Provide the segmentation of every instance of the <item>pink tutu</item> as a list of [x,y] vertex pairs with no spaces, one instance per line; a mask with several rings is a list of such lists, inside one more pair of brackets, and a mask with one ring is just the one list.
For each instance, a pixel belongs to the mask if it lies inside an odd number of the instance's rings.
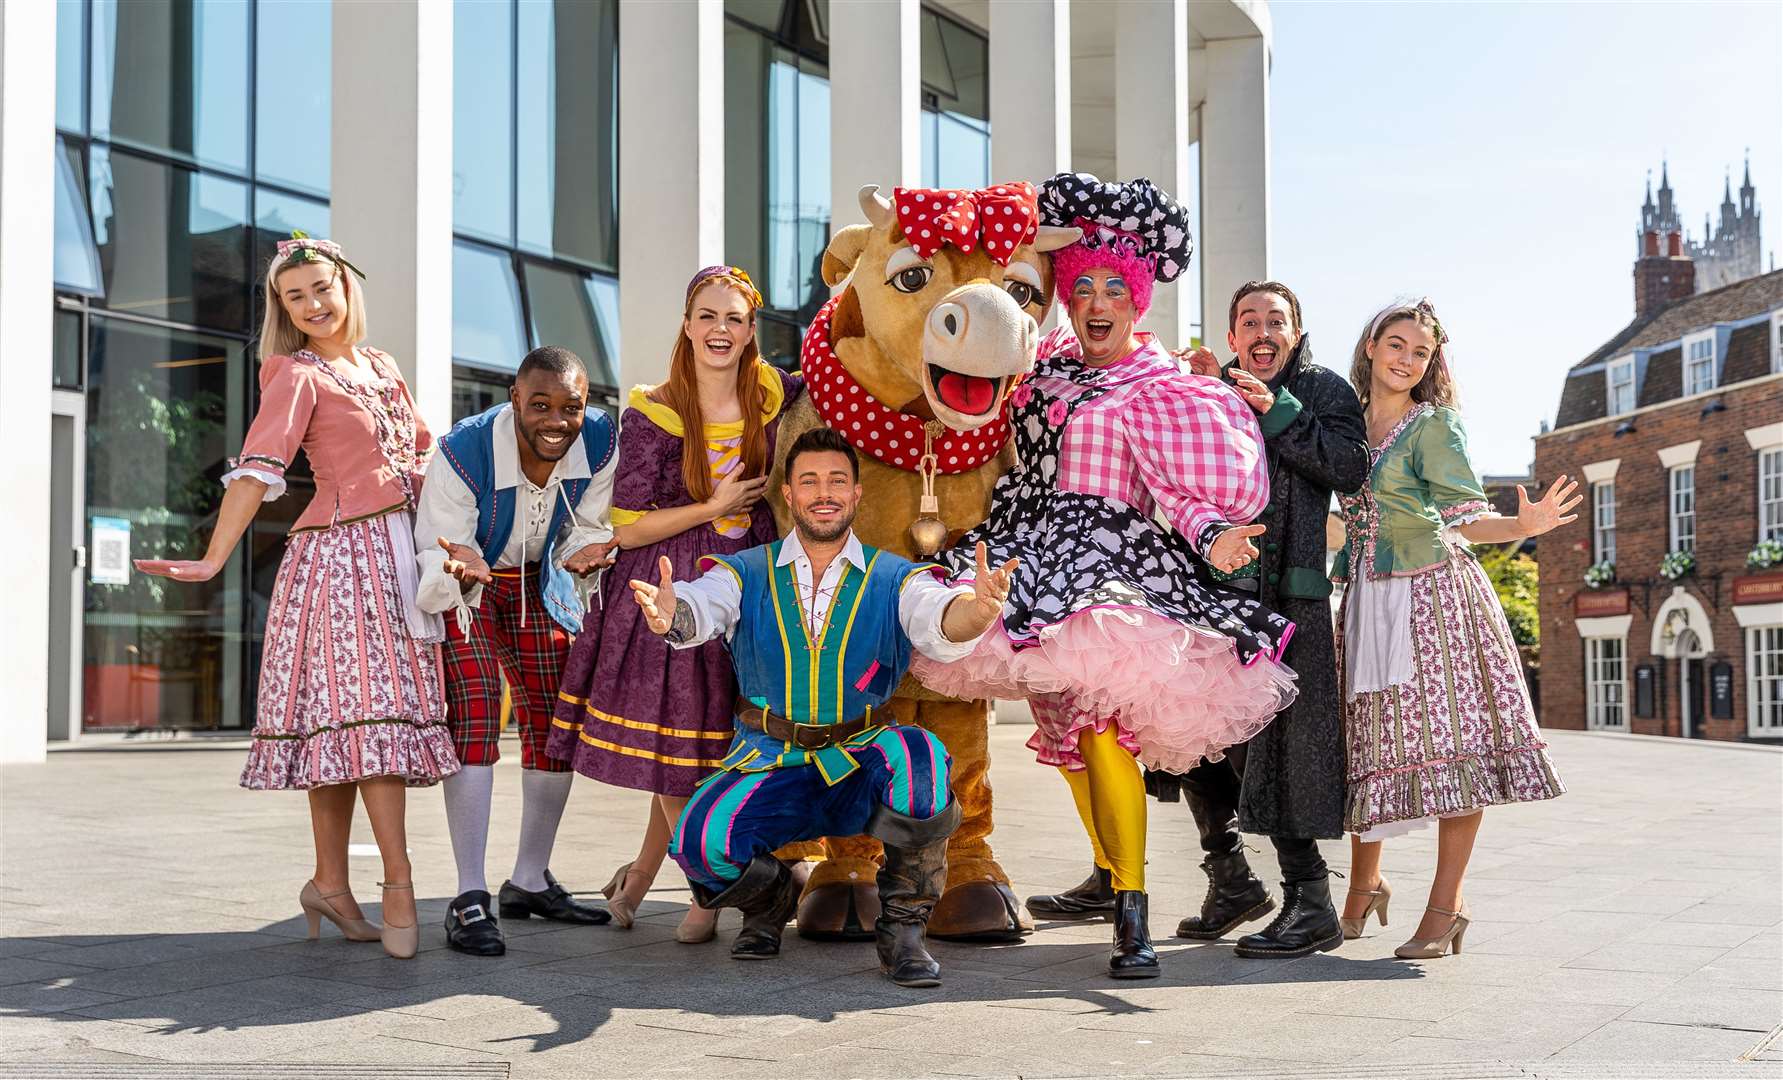
[[1258,654],[1248,667],[1239,660],[1231,638],[1171,620],[1143,608],[1103,606],[1079,612],[1042,629],[1035,644],[1016,648],[1004,630],[993,628],[966,659],[943,664],[917,653],[911,671],[930,690],[958,698],[1028,699],[1032,704],[1038,730],[1028,744],[1043,764],[1082,769],[1076,741],[1084,727],[1104,730],[1111,721],[1117,726],[1118,740],[1148,768],[1183,773],[1204,758],[1218,760],[1224,749],[1251,739],[1296,698],[1295,674],[1278,660],[1291,634],[1284,635],[1275,657]]

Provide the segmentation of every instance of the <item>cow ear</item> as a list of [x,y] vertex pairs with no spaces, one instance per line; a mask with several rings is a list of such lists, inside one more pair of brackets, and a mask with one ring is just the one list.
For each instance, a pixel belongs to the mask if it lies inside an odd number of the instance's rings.
[[833,288],[840,284],[852,271],[870,239],[872,227],[863,223],[846,227],[835,234],[824,253],[822,261],[822,274],[826,285]]

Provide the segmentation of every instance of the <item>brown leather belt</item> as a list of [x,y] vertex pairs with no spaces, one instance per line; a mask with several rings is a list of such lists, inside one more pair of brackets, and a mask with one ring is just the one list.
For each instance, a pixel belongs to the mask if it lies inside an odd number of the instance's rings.
[[740,697],[736,700],[736,716],[742,725],[803,750],[815,751],[839,744],[869,728],[873,724],[871,708],[860,717],[844,723],[829,725],[815,725],[795,722]]

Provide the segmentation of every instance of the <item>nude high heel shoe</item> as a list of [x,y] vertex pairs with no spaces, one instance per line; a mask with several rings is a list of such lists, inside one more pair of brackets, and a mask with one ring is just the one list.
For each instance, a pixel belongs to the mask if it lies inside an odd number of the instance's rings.
[[333,898],[350,894],[350,889],[323,895],[311,879],[300,892],[299,901],[308,923],[308,939],[315,940],[320,937],[320,921],[325,917],[339,928],[347,940],[359,942],[379,941],[381,937],[381,929],[375,924],[362,918],[347,918],[339,914],[328,901]]
[[1391,894],[1391,887],[1383,876],[1379,881],[1378,889],[1372,890],[1348,889],[1349,894],[1369,896],[1371,899],[1361,916],[1353,919],[1339,917],[1344,938],[1349,941],[1360,937],[1370,914],[1377,914],[1382,927],[1388,926],[1388,904]]
[[[386,921],[381,937],[383,947],[389,956],[399,959],[409,959],[414,957],[418,950],[419,933],[417,920],[406,926],[396,926]],[[379,882],[380,888],[386,891],[406,889],[412,891],[413,887],[412,882],[395,883],[387,882]]]
[[608,910],[611,915],[612,925],[618,928],[628,929],[632,927],[635,920],[635,908],[623,898],[623,888],[635,863],[629,861],[617,870],[610,881],[602,890],[602,895],[608,899]]
[[1407,959],[1431,959],[1443,957],[1451,949],[1457,956],[1461,953],[1464,934],[1471,921],[1469,910],[1464,901],[1459,911],[1453,912],[1433,907],[1427,907],[1427,911],[1452,917],[1453,921],[1447,931],[1437,937],[1429,939],[1413,938],[1395,950],[1395,957]]

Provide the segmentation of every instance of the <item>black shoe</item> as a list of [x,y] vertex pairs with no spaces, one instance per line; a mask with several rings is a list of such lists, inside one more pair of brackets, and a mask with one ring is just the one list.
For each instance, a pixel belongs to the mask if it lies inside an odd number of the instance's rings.
[[444,922],[447,942],[452,949],[472,955],[483,956],[500,956],[505,954],[505,943],[496,918],[490,911],[491,897],[486,891],[472,890],[459,895],[448,906]]
[[743,960],[771,959],[778,956],[785,925],[797,909],[800,887],[791,869],[773,856],[756,855],[744,868],[741,876],[722,891],[715,891],[696,882],[690,882],[693,894],[700,905],[707,908],[736,907],[743,915],[743,925],[732,945],[731,957]]
[[1114,912],[1115,906],[1115,892],[1112,886],[1111,870],[1093,866],[1090,875],[1079,885],[1058,894],[1030,896],[1025,902],[1031,913],[1041,917],[1071,919],[1089,918]]
[[1142,891],[1126,890],[1115,893],[1114,909],[1114,948],[1109,961],[1109,976],[1119,979],[1156,978],[1162,971],[1149,936],[1147,895]]
[[504,883],[499,892],[499,913],[501,917],[525,919],[534,916],[567,923],[601,925],[611,921],[611,913],[595,903],[576,899],[546,870],[543,875],[546,882],[546,889],[536,892],[520,888],[509,881]]
[[1283,906],[1277,918],[1264,930],[1244,936],[1235,945],[1235,955],[1250,958],[1290,958],[1304,956],[1316,951],[1330,951],[1339,947],[1344,939],[1337,913],[1331,901],[1328,877],[1321,877],[1309,880],[1283,883]]
[[1241,924],[1260,917],[1275,907],[1263,883],[1252,873],[1241,848],[1228,854],[1206,856],[1200,865],[1210,882],[1199,915],[1192,915],[1180,920],[1175,933],[1177,937],[1198,940],[1218,939]]

